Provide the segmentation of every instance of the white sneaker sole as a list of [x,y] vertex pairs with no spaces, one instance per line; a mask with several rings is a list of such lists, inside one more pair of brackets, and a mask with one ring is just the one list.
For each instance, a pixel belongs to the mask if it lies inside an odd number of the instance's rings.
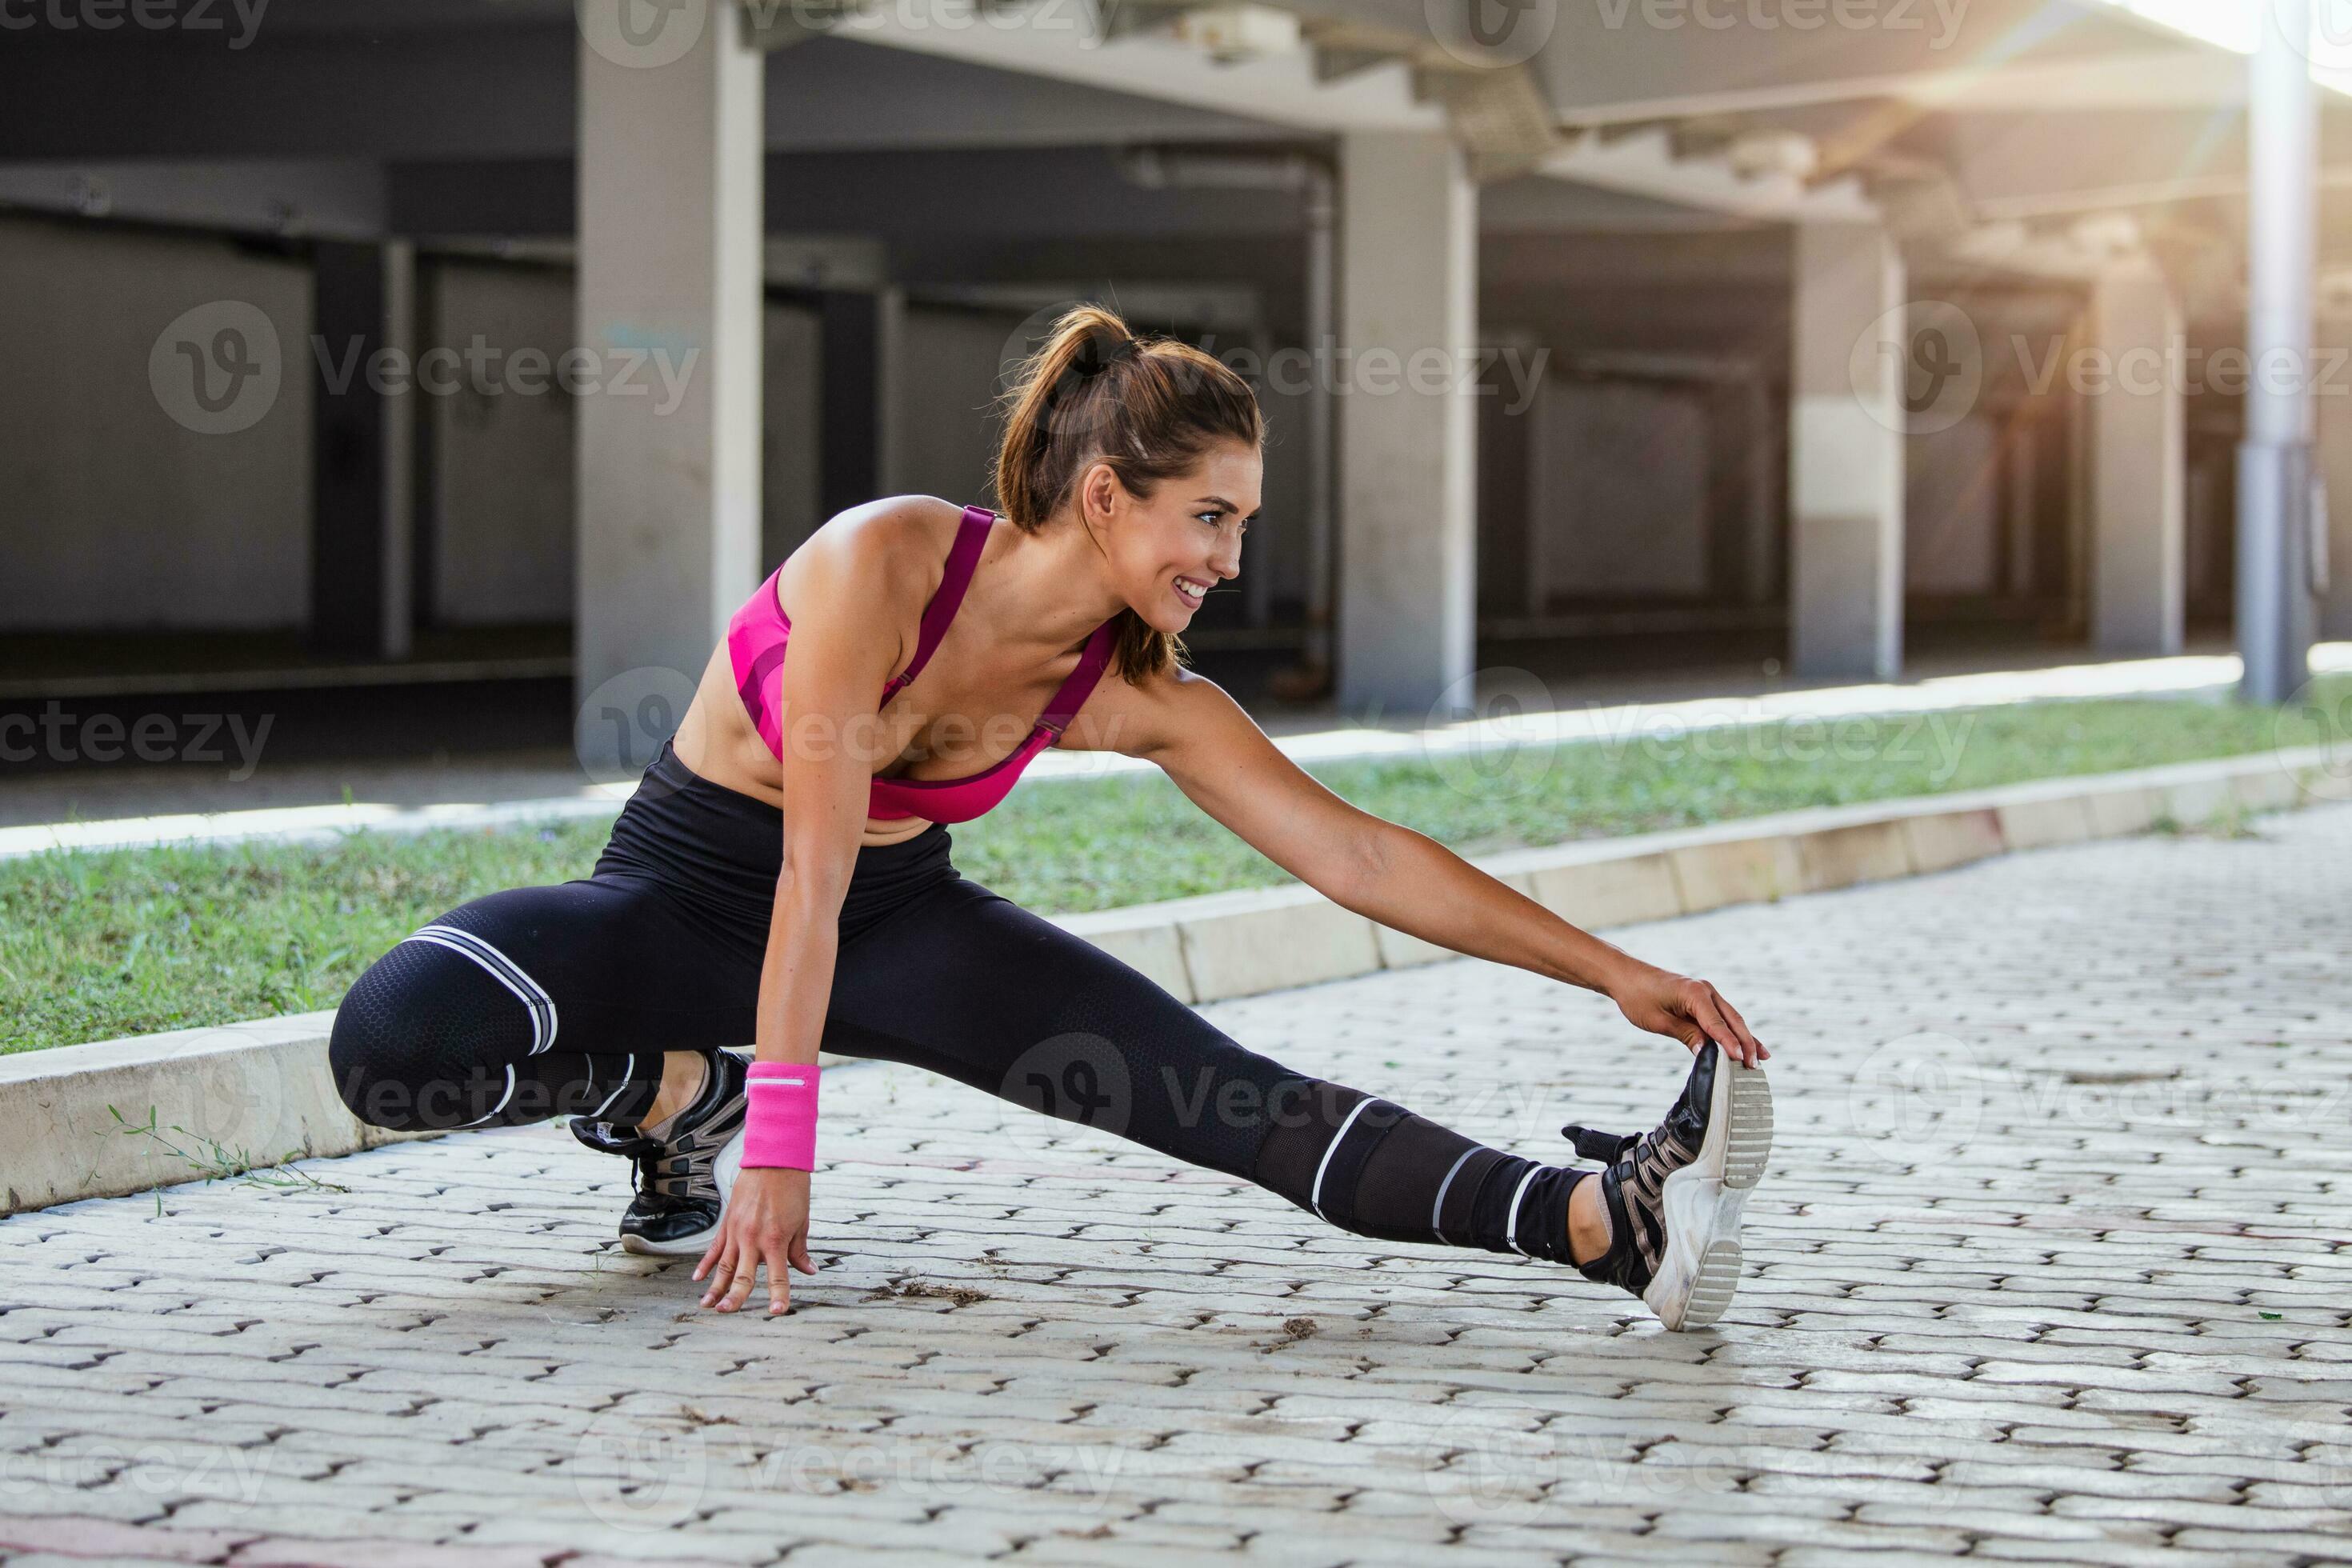
[[719,1230],[715,1225],[701,1231],[677,1237],[666,1242],[657,1242],[635,1234],[624,1234],[620,1239],[623,1249],[634,1255],[657,1257],[700,1257]]
[[1745,1067],[1725,1057],[1717,1059],[1706,1133],[1696,1160],[1664,1179],[1662,1194],[1666,1238],[1666,1255],[1643,1298],[1667,1331],[1682,1331],[1712,1325],[1726,1312],[1737,1289],[1742,1259],[1738,1228],[1746,1198],[1762,1174],[1771,1145],[1773,1117],[1769,1083],[1761,1068]]

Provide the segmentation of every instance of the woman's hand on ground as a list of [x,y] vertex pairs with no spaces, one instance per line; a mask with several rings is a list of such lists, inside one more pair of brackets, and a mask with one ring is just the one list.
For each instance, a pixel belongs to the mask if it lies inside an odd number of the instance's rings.
[[732,1187],[719,1232],[696,1268],[693,1279],[710,1279],[700,1305],[730,1312],[739,1310],[749,1298],[762,1263],[767,1267],[771,1316],[786,1311],[790,1292],[787,1264],[810,1276],[817,1271],[807,1252],[811,1173],[789,1168],[754,1168],[740,1172]]
[[1611,995],[1629,1021],[1643,1029],[1675,1038],[1694,1052],[1710,1039],[1718,1044],[1731,1059],[1753,1067],[1769,1058],[1770,1054],[1753,1035],[1740,1015],[1711,984],[1643,964]]

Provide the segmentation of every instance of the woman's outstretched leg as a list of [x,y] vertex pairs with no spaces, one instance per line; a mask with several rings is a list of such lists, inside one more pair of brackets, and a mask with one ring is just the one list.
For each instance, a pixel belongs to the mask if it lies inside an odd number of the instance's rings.
[[1381,1098],[1286,1068],[1240,1045],[1139,972],[974,883],[960,878],[939,883],[871,931],[844,940],[825,1031],[829,1049],[919,1065],[1039,1111],[1113,1131],[1181,1159],[1256,1183],[1335,1226],[1381,1240],[1471,1247],[1559,1261],[1644,1297],[1673,1327],[1712,1302],[1693,1298],[1702,1264],[1719,1279],[1727,1258],[1736,1279],[1738,1196],[1729,1201],[1727,1232],[1716,1210],[1678,1222],[1665,1194],[1703,1184],[1723,1190],[1725,1152],[1738,1121],[1755,1128],[1752,1096],[1732,1110],[1727,1065],[1709,1047],[1666,1121],[1645,1136],[1608,1142],[1609,1167],[1601,1173],[1554,1166],[1488,1147]]

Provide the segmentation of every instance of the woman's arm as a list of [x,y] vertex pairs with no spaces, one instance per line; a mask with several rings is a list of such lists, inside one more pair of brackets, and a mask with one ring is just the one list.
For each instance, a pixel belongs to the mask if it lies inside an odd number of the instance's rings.
[[[1279,866],[1343,907],[1401,931],[1466,954],[1508,964],[1609,995],[1635,1026],[1676,1038],[1692,1050],[1712,1038],[1736,1058],[1752,1064],[1769,1057],[1735,1008],[1708,983],[1663,971],[1576,927],[1421,833],[1367,813],[1330,791],[1285,755],[1221,687],[1180,668],[1140,688],[1107,681],[1087,705],[1098,745],[1156,763],[1203,810]],[[1070,744],[1087,744],[1074,724]]]
[[[760,1062],[814,1065],[817,1059],[838,949],[838,921],[866,817],[870,781],[887,742],[877,713],[879,698],[900,653],[898,638],[877,629],[899,626],[902,583],[894,581],[891,543],[907,531],[898,517],[875,517],[839,531],[836,537],[813,536],[793,563],[793,615],[789,654],[782,664],[781,712],[783,847],[757,1001],[754,1053]],[[813,1275],[807,1243],[810,1173],[788,1168],[743,1170],[733,1187],[720,1229],[695,1271],[698,1281],[710,1276],[701,1304],[733,1312],[746,1302],[764,1262],[774,1315],[789,1303],[788,1265]],[[895,556],[924,558],[901,545]]]

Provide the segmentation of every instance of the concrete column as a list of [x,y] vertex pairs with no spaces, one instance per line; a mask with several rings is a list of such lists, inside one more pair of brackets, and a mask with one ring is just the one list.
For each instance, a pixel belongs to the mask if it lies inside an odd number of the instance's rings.
[[[760,579],[763,54],[744,46],[730,6],[672,6],[651,38],[583,11],[580,60],[578,341],[603,369],[598,387],[577,402],[576,698],[582,702],[623,675],[603,704],[673,726],[726,623]],[[589,767],[641,765],[662,737],[583,724],[578,735]]]
[[2352,640],[2352,318],[2321,318],[2316,324],[2315,404],[2316,456],[2325,509],[2325,552],[2320,563],[2325,590],[2319,607],[2318,637],[2327,640]]
[[2106,373],[2105,385],[2085,400],[2092,430],[2091,639],[2095,648],[2117,654],[2169,655],[2181,651],[2185,597],[2185,468],[2184,325],[2168,281],[2151,259],[2135,258],[2102,275],[2094,291],[2091,331]]
[[2316,619],[2315,595],[2321,552],[2315,538],[2311,369],[2316,252],[2318,111],[2310,77],[2310,8],[2307,0],[2274,0],[2263,9],[2257,50],[2249,64],[2248,348],[2252,372],[2244,398],[2244,437],[2238,449],[2236,636],[2244,663],[2240,697],[2267,705],[2284,702],[2308,680],[2308,649]]
[[320,655],[368,660],[405,658],[412,650],[415,430],[415,258],[412,245],[323,241],[313,251],[313,335],[305,356],[313,378],[311,588],[308,645]]
[[899,447],[901,406],[900,367],[904,361],[907,301],[903,286],[885,284],[877,294],[875,346],[876,417],[876,496],[890,496],[903,493],[902,459]]
[[1441,697],[1473,673],[1475,631],[1475,374],[1476,333],[1476,194],[1461,149],[1443,132],[1347,132],[1341,139],[1339,340],[1334,388],[1339,396],[1339,476],[1338,693],[1345,711],[1419,722]]
[[1801,225],[1794,235],[1790,433],[1790,647],[1792,672],[1803,677],[1892,679],[1901,666],[1904,517],[1905,341],[1899,310],[1905,300],[1904,268],[1898,250],[1885,228],[1866,224]]
[[832,289],[821,293],[821,376],[819,516],[824,520],[880,495],[878,478],[883,442],[880,421],[884,379],[880,362],[887,337],[880,298],[869,291]]

